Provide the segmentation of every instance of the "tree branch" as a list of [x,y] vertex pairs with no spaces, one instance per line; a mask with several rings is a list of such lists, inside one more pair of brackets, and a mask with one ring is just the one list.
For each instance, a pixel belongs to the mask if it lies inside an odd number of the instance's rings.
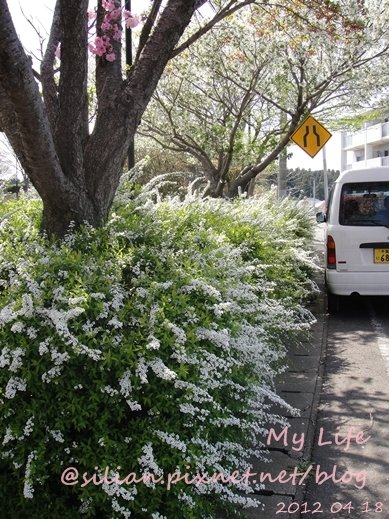
[[59,110],[57,122],[56,145],[63,171],[78,182],[83,168],[83,149],[88,133],[87,66],[88,54],[87,45],[88,32],[87,15],[88,0],[60,0],[60,20],[62,33],[61,38],[61,59],[59,89]]
[[139,43],[135,60],[135,63],[138,59],[151,33],[151,31],[154,25],[160,9],[163,0],[153,0],[153,5],[151,9],[150,13],[144,25],[139,39]]
[[237,3],[237,0],[230,0],[226,6],[222,9],[205,25],[188,38],[184,43],[179,46],[172,52],[171,57],[172,58],[176,56],[185,50],[196,41],[201,37],[208,32],[219,22],[245,6],[252,4],[256,2],[256,0],[244,0],[241,2]]
[[59,108],[58,93],[58,89],[54,79],[54,73],[55,53],[60,41],[60,0],[57,0],[55,7],[51,29],[45,53],[41,65],[41,71],[40,78],[42,85],[42,91],[48,116],[52,130],[55,134],[57,120]]
[[[96,56],[96,94],[99,108],[105,105],[112,105],[116,96],[118,95],[123,85],[122,74],[122,62],[121,58],[122,52],[122,46],[120,41],[116,41],[111,37],[110,43],[111,43],[115,56],[115,60],[112,62],[107,61],[104,55],[100,57]],[[97,36],[102,37],[104,34],[101,28],[106,12],[102,5],[102,0],[98,0],[97,15]],[[121,8],[121,0],[115,0],[115,4],[117,8]],[[99,115],[99,109],[98,111],[97,119]]]

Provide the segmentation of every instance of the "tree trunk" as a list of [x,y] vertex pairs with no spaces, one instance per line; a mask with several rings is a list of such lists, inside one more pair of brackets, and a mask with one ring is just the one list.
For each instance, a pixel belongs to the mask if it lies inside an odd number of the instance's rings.
[[[287,192],[287,149],[286,147],[280,152],[279,159],[279,166],[277,178],[277,193],[278,199],[286,198]],[[280,119],[280,127],[286,126],[287,122],[286,113],[281,112]]]
[[73,196],[69,194],[67,201],[60,197],[56,198],[52,197],[43,200],[42,230],[49,235],[53,234],[60,237],[64,236],[68,231],[71,224],[77,227],[85,223],[87,223],[95,227],[99,226],[107,219],[107,214],[102,213],[101,207],[92,200],[84,193],[80,193],[79,196]]
[[277,193],[278,199],[282,199],[286,197],[287,193],[287,150],[285,147],[281,152],[279,156],[279,166],[277,178]]
[[250,180],[247,191],[247,195],[248,197],[252,197],[254,195],[256,180],[255,178]]

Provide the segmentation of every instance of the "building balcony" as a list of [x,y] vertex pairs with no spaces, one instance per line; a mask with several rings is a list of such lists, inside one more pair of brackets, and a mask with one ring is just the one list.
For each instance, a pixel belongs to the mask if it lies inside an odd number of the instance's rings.
[[389,122],[383,122],[385,123],[376,124],[372,126],[369,126],[357,132],[345,136],[344,145],[344,151],[361,149],[367,144],[372,144],[382,142],[389,142]]
[[386,157],[377,157],[365,160],[358,161],[348,164],[347,164],[346,168],[347,170],[352,169],[375,168],[376,167],[389,166],[389,156],[384,156]]

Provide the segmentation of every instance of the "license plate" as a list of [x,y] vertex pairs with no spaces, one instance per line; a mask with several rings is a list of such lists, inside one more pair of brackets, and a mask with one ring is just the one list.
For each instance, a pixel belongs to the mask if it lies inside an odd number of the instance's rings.
[[374,249],[374,263],[389,263],[389,249],[385,249]]

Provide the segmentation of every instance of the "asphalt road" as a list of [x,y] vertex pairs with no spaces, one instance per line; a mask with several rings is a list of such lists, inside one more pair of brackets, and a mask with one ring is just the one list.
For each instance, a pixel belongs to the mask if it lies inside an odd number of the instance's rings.
[[[313,518],[389,519],[389,298],[359,298],[348,301],[341,313],[329,317],[324,379],[321,394],[309,481],[304,502],[292,517]],[[279,517],[288,517],[288,513],[280,513]]]

